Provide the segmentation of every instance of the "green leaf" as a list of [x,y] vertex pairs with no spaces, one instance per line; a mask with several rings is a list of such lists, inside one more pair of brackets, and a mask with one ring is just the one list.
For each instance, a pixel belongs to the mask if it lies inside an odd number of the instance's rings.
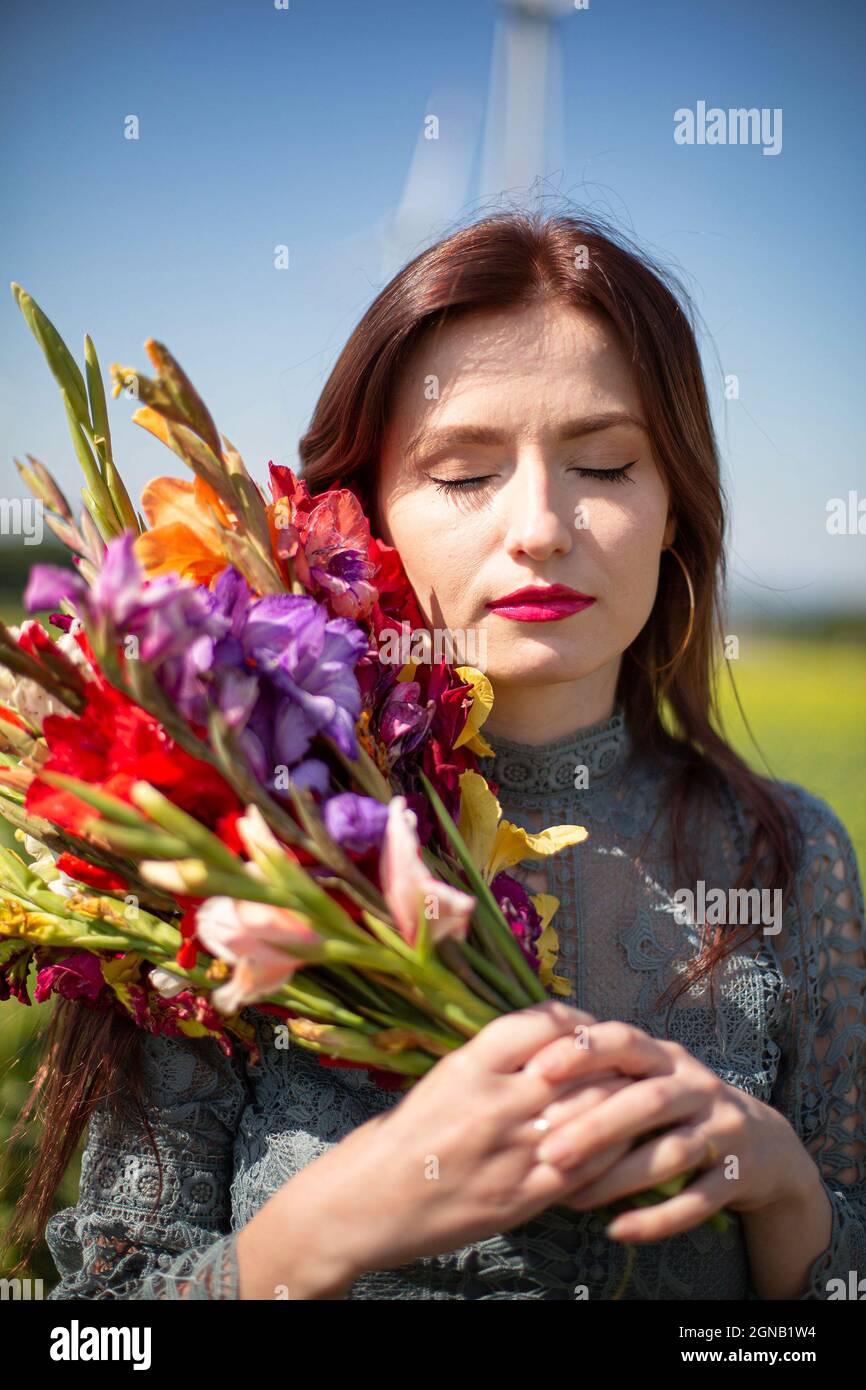
[[111,458],[111,443],[105,392],[95,348],[91,336],[85,335],[85,361],[87,385],[90,405],[90,418],[95,436],[102,438],[102,455],[104,460]]
[[[76,453],[82,468],[89,491],[107,523],[113,526],[112,535],[121,529],[117,526],[114,505],[99,467],[98,459],[93,455],[82,425],[76,415],[70,398],[66,392],[61,392],[69,427]],[[90,432],[89,424],[86,429]]]
[[106,545],[114,538],[117,533],[113,524],[108,520],[96,501],[93,495],[87,487],[81,487],[81,495],[87,512],[90,516],[102,541]]

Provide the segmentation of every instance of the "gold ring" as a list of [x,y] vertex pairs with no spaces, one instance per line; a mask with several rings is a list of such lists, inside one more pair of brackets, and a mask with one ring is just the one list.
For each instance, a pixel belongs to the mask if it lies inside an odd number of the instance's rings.
[[719,1157],[719,1152],[714,1143],[711,1139],[707,1139],[707,1151],[704,1158],[705,1162],[714,1163]]

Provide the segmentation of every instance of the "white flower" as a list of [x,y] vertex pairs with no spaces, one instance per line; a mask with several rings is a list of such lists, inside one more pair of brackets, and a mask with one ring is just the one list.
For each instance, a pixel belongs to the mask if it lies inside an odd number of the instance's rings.
[[170,998],[189,987],[188,982],[162,967],[155,967],[149,971],[148,978],[155,988],[162,996]]
[[[0,701],[20,715],[31,726],[41,730],[44,718],[53,713],[67,714],[71,711],[65,703],[51,696],[34,680],[19,676],[3,667],[0,671]],[[74,635],[82,626],[79,619],[75,619],[68,632],[63,633],[56,641],[55,645],[87,680],[95,679],[94,674]],[[9,627],[10,632],[17,641],[23,625]]]

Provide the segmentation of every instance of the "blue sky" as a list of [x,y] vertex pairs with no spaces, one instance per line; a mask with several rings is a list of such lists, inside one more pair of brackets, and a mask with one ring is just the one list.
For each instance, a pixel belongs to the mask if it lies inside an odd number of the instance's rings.
[[[330,367],[359,316],[400,263],[382,252],[417,149],[430,211],[395,254],[404,255],[497,203],[501,188],[484,185],[481,154],[497,6],[490,0],[291,1],[287,11],[268,0],[158,0],[139,10],[100,0],[44,0],[8,8],[4,21],[0,170],[7,195],[0,240],[3,270],[33,293],[77,353],[88,330],[102,359],[147,367],[141,342],[154,335],[172,347],[255,475],[264,478],[268,459],[297,465],[296,447]],[[561,136],[541,173],[549,205],[603,213],[685,277],[709,333],[703,344],[733,510],[731,569],[735,601],[771,617],[829,603],[864,605],[866,535],[826,533],[827,499],[866,494],[864,454],[863,94],[861,71],[866,12],[858,0],[694,4],[694,0],[592,0],[560,24],[563,83]],[[6,289],[0,299],[0,396],[6,496],[24,495],[11,458],[34,452],[74,495],[80,484],[56,388]],[[673,140],[674,112],[703,100],[710,106],[783,109],[782,153],[766,157],[758,146],[679,146]],[[110,407],[116,454],[135,496],[150,476],[182,470],[168,453],[128,421],[132,406],[121,399]],[[442,114],[440,141],[418,146],[426,114]],[[723,400],[721,372],[739,377],[739,400]],[[290,248],[289,270],[273,268],[277,243]],[[124,118],[138,116],[140,139],[124,140]],[[450,175],[439,181],[436,159],[450,161]]]

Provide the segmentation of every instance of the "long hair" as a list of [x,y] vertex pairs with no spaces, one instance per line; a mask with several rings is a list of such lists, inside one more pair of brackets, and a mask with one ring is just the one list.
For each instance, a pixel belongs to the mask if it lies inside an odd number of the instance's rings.
[[[421,340],[466,315],[551,301],[601,313],[616,331],[634,375],[656,459],[667,482],[676,521],[676,549],[691,577],[695,599],[692,636],[681,652],[690,614],[689,590],[675,555],[662,551],[656,600],[645,626],[623,655],[616,693],[637,752],[666,752],[674,769],[669,793],[658,809],[670,811],[673,873],[678,884],[696,880],[697,852],[688,835],[700,799],[734,795],[744,808],[751,839],[736,888],[759,886],[782,890],[784,904],[791,898],[802,845],[796,816],[771,779],[755,774],[724,738],[715,684],[724,643],[726,501],[690,297],[678,279],[597,218],[522,212],[495,213],[452,233],[415,257],[391,280],[366,311],[336,361],[299,448],[303,476],[313,494],[339,481],[355,490],[370,517],[376,518],[376,469],[399,375]],[[720,930],[680,979],[673,999],[756,932]]]
[[[736,887],[756,886],[760,871],[768,876],[761,884],[791,896],[800,849],[796,819],[770,780],[753,773],[723,737],[713,683],[723,640],[725,508],[718,456],[689,298],[681,283],[598,219],[509,212],[490,215],[445,237],[410,261],[378,294],[350,336],[328,378],[299,447],[302,475],[314,494],[338,483],[353,487],[375,524],[376,470],[396,384],[403,366],[421,338],[467,314],[556,300],[604,314],[624,345],[641,397],[654,452],[674,500],[678,550],[695,586],[695,608],[692,638],[676,660],[689,617],[688,594],[675,556],[662,552],[657,596],[647,624],[625,653],[616,693],[636,749],[667,752],[675,770],[668,799],[676,881],[692,882],[695,853],[688,836],[697,797],[733,791],[746,807],[754,830]],[[122,1019],[108,1023],[63,1000],[56,1006],[38,1086],[44,1134],[14,1228],[41,1232],[62,1174],[94,1105],[124,1091],[137,1095],[134,1026]],[[674,997],[741,943],[743,934],[717,929],[709,946],[683,975]]]

